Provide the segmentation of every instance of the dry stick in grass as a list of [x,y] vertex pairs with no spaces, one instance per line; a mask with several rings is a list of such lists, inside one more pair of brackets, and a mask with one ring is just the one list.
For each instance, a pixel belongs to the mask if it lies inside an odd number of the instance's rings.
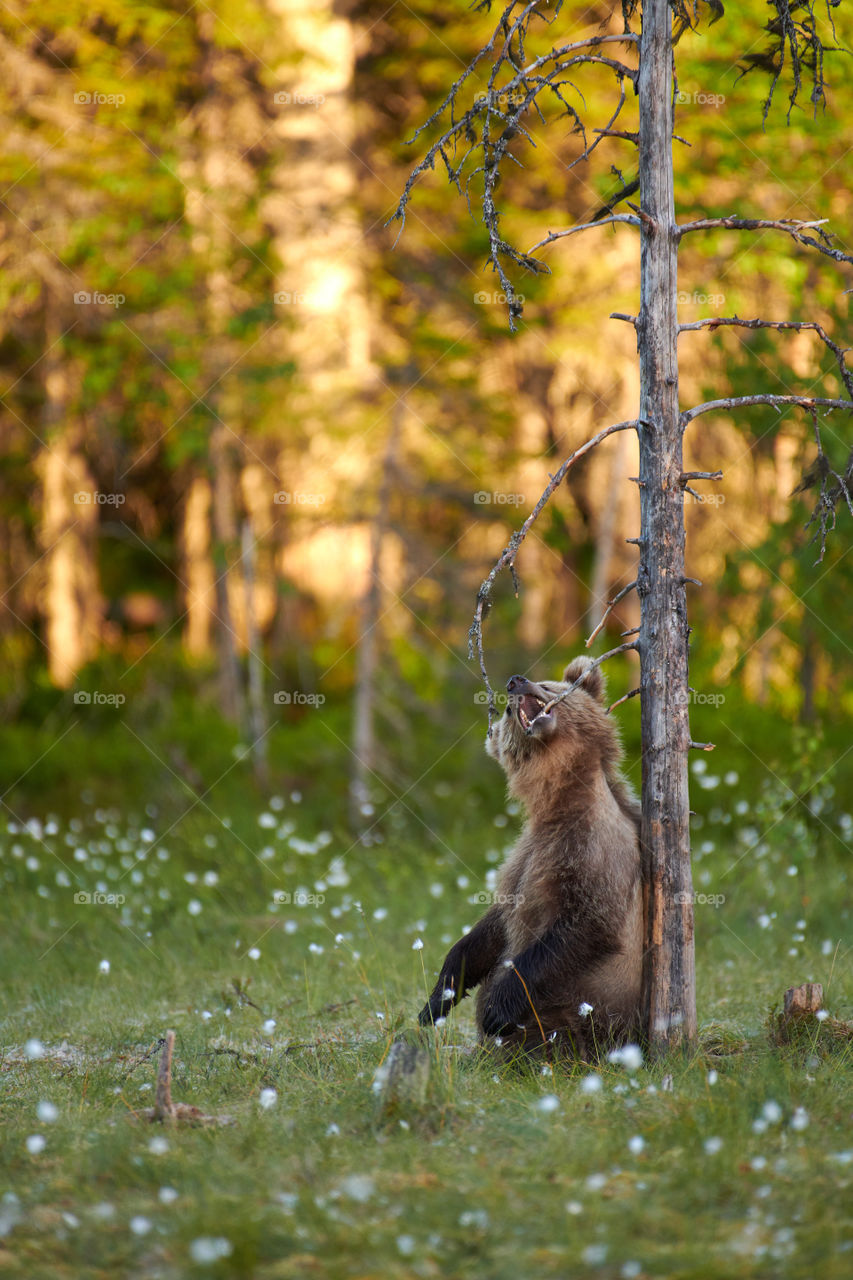
[[233,1123],[233,1117],[229,1115],[208,1115],[193,1105],[173,1102],[171,1094],[171,1070],[175,1036],[174,1031],[169,1030],[166,1034],[163,1044],[163,1049],[158,1067],[155,1100],[154,1107],[146,1109],[140,1113],[146,1121],[175,1124],[182,1122],[205,1127],[211,1127]]
[[176,1110],[171,1097],[171,1066],[175,1037],[175,1033],[171,1030],[166,1033],[165,1043],[158,1068],[154,1112],[153,1119],[161,1121],[175,1119]]

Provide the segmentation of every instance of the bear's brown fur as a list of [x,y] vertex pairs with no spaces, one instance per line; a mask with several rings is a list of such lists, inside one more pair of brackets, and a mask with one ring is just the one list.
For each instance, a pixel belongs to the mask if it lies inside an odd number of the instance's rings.
[[[494,904],[478,924],[450,950],[420,1020],[425,1026],[446,1014],[467,992],[478,985],[477,1018],[482,1039],[527,1052],[552,1044],[587,1058],[600,1049],[637,1036],[643,948],[638,803],[618,769],[621,753],[616,726],[603,707],[604,677],[586,656],[569,663],[560,682],[533,683],[518,675],[509,679],[507,711],[487,741],[487,750],[506,770],[509,793],[523,804],[527,817],[519,839],[503,867]],[[547,705],[578,679],[582,682],[562,701],[546,710]]]

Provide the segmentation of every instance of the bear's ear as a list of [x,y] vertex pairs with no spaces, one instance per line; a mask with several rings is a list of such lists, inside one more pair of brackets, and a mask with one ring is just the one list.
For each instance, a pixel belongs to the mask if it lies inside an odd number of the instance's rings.
[[563,681],[568,684],[574,683],[587,673],[580,687],[597,700],[603,700],[605,681],[600,666],[592,666],[592,659],[587,656],[580,656],[567,665],[563,674]]

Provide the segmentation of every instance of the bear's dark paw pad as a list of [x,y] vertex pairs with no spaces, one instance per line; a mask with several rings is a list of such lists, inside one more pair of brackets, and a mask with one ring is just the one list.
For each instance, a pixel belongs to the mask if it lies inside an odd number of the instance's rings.
[[421,1026],[429,1027],[441,1019],[445,1018],[452,1008],[454,1003],[452,999],[444,999],[440,997],[432,997],[421,1010],[418,1016],[418,1020]]

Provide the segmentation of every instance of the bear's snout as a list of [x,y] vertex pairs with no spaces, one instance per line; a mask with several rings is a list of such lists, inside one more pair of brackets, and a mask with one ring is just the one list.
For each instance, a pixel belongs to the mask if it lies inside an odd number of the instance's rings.
[[526,677],[517,674],[510,677],[507,683],[506,689],[508,694],[520,693],[529,682]]

